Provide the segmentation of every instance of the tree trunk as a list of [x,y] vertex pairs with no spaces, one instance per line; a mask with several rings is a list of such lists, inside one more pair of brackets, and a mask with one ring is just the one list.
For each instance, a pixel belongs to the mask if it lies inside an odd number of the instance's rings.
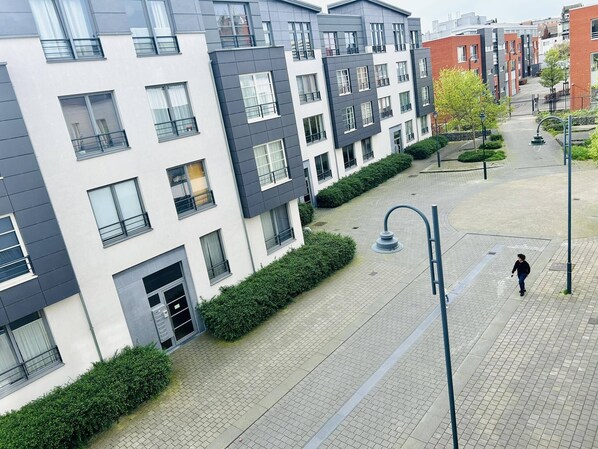
[[473,140],[473,149],[476,150],[475,132],[475,127],[474,126],[472,130]]

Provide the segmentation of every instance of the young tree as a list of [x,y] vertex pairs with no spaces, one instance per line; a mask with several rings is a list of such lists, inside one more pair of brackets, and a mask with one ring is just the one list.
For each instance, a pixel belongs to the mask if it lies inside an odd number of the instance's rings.
[[497,125],[498,120],[504,117],[507,112],[507,107],[504,103],[496,103],[494,97],[488,88],[474,72],[452,68],[441,70],[439,77],[434,83],[434,94],[436,110],[440,116],[448,119],[449,126],[471,131],[475,149],[475,130],[481,128],[480,114],[483,110],[486,117],[484,123],[486,128],[491,128]]
[[550,112],[553,112],[555,109],[555,105],[556,95],[555,91],[554,86],[560,82],[565,80],[565,69],[560,65],[558,61],[554,59],[550,59],[546,58],[546,67],[542,69],[540,79],[540,84],[544,87],[548,87],[550,90]]

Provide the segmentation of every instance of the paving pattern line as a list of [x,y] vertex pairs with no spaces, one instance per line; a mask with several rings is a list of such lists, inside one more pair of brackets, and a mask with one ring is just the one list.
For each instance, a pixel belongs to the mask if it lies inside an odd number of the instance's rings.
[[[440,315],[440,307],[438,304],[433,310],[364,383],[360,387],[338,411],[329,419],[309,442],[302,449],[317,449],[338,427],[349,415],[352,411],[369,393],[397,362],[404,356]],[[499,244],[494,246],[470,271],[463,279],[458,281],[447,295],[449,303],[455,302],[465,290],[475,279],[497,254],[503,250],[504,246]]]

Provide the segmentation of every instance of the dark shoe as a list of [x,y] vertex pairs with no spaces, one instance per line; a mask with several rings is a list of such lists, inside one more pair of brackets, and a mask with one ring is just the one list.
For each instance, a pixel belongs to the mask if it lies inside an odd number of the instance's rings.
[[524,291],[520,291],[520,296],[524,296]]

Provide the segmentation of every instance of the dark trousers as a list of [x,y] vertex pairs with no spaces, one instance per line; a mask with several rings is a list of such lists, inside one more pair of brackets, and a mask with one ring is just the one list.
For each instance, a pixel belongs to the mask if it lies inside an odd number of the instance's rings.
[[527,273],[521,273],[523,274],[518,274],[519,285],[520,287],[520,292],[524,292],[525,290],[525,280],[528,275]]

